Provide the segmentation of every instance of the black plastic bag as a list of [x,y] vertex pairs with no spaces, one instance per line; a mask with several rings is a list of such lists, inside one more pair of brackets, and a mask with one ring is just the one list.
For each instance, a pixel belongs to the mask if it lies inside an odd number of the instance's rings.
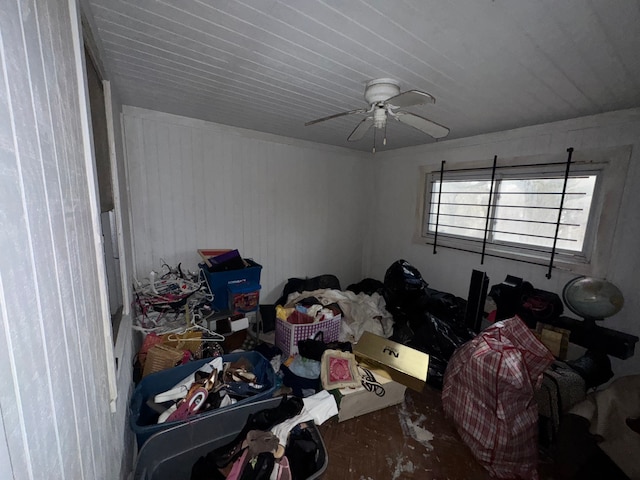
[[352,352],[352,344],[349,342],[338,342],[338,341],[326,343],[324,340],[324,334],[322,329],[315,334],[313,338],[300,340],[298,342],[298,350],[300,355],[305,358],[318,361],[321,361],[323,353],[328,349],[334,350],[338,350],[346,352]]
[[551,323],[562,315],[564,307],[561,298],[555,293],[535,288],[532,284],[517,277],[508,275],[502,283],[492,286],[489,295],[497,305],[496,321],[507,319],[517,315],[531,328],[535,328],[538,322]]
[[313,291],[321,289],[330,289],[341,290],[340,282],[335,275],[327,274],[309,278],[302,279],[300,278],[289,278],[283,290],[282,296],[277,300],[276,305],[285,305],[290,294],[296,292]]
[[427,282],[425,282],[420,273],[413,265],[402,259],[393,263],[387,270],[385,274],[383,296],[385,300],[387,310],[395,316],[395,313],[405,313],[409,311],[422,309],[426,300],[427,294]]
[[464,323],[467,301],[452,294],[427,288],[427,295],[425,303],[425,307],[428,312],[443,320],[453,323]]
[[392,264],[386,272],[384,284],[384,298],[387,303],[386,308],[394,316],[394,334],[390,339],[430,355],[430,361],[427,381],[430,385],[441,388],[447,364],[456,349],[467,341],[474,337],[475,333],[464,324],[466,301],[451,294],[430,289],[417,269],[404,260],[398,260]]
[[366,278],[356,284],[352,284],[347,287],[347,290],[351,291],[356,294],[364,293],[367,295],[371,295],[374,293],[381,293],[384,288],[384,284],[378,280],[370,278]]
[[[392,340],[402,343],[410,347],[430,355],[427,382],[434,387],[441,388],[446,368],[449,360],[457,348],[473,338],[475,333],[462,324],[452,323],[441,319],[425,311],[419,319],[412,322],[412,326],[403,328],[398,331],[399,336],[404,334],[405,338],[397,338],[395,330]],[[412,338],[406,338],[409,332],[413,332]]]
[[475,332],[462,325],[457,325],[441,319],[425,311],[420,329],[416,329],[413,342],[423,344],[430,353],[437,356],[446,361],[449,360],[457,348],[475,336]]
[[561,299],[556,293],[534,288],[529,282],[524,282],[522,295],[519,307],[516,313],[530,328],[535,328],[538,322],[547,323],[552,323],[562,315],[564,307]]

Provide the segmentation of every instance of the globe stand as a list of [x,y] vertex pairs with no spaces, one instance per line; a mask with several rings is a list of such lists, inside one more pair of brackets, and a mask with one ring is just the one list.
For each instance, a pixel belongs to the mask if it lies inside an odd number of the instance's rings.
[[604,354],[606,354],[606,352],[599,340],[599,335],[601,335],[604,330],[598,323],[602,323],[605,318],[586,317],[582,317],[583,339],[583,344],[582,346],[590,350]]
[[600,323],[601,324],[604,320],[604,318],[586,317],[581,317],[583,318],[582,322],[585,333],[597,333],[597,327],[601,327]]
[[633,356],[635,352],[635,345],[639,340],[637,336],[600,326],[595,323],[597,319],[584,319],[580,320],[565,316],[561,316],[557,319],[547,323],[570,331],[570,342],[588,349],[593,348],[620,359],[626,359]]

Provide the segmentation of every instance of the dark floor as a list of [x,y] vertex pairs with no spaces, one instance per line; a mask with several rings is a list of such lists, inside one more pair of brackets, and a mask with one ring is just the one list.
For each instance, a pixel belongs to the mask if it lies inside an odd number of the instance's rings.
[[[407,390],[404,403],[339,423],[336,418],[326,422],[320,428],[329,456],[328,466],[322,478],[328,480],[352,479],[356,480],[445,479],[483,480],[492,478],[484,468],[476,461],[468,447],[462,442],[450,420],[444,418],[439,391],[427,386],[422,393]],[[540,479],[551,479],[550,466],[542,461]]]

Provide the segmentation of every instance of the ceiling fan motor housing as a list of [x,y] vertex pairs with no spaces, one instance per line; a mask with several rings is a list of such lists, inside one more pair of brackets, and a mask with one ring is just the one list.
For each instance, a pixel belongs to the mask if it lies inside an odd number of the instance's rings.
[[376,103],[383,102],[399,94],[400,92],[400,88],[399,83],[392,79],[388,78],[378,79],[372,80],[366,84],[364,97],[369,105]]

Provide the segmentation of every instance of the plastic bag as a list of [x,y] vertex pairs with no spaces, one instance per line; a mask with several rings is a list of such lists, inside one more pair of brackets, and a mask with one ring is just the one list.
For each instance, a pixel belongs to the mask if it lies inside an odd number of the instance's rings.
[[309,379],[316,379],[320,377],[321,369],[321,363],[318,361],[305,358],[300,355],[296,355],[293,360],[288,366],[292,373],[298,376]]
[[456,349],[475,336],[475,333],[464,325],[465,301],[448,293],[429,289],[419,271],[405,260],[398,260],[392,264],[386,272],[384,284],[384,295],[387,310],[392,313],[394,320],[394,333],[391,340],[429,354],[430,362],[427,383],[441,389],[447,362]]
[[538,442],[538,408],[533,395],[542,382],[542,373],[554,360],[553,356],[518,317],[495,323],[475,338],[457,350],[449,362],[445,375],[442,402],[445,414],[453,419],[457,430],[476,458],[494,477],[507,479],[516,478],[537,479]]
[[397,311],[411,309],[415,307],[419,307],[426,297],[426,292],[427,284],[423,279],[419,271],[406,260],[400,259],[393,263],[387,270],[385,274],[383,296],[386,302],[387,310],[394,314]]
[[289,295],[295,292],[313,291],[321,289],[330,289],[341,290],[339,279],[334,275],[326,274],[310,278],[303,279],[299,278],[289,278],[283,290],[282,295],[275,304],[286,305]]

